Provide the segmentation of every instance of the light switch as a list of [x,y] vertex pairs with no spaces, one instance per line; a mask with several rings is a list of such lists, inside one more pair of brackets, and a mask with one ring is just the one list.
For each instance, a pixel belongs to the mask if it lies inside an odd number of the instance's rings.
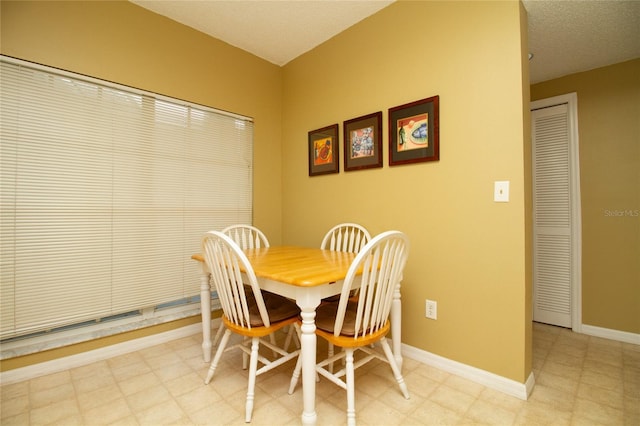
[[509,202],[509,181],[495,181],[494,188],[494,202]]

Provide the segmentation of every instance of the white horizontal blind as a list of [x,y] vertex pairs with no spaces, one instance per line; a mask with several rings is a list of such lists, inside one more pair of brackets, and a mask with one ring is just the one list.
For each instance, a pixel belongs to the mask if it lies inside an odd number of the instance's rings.
[[6,338],[147,307],[199,294],[198,265],[189,256],[199,251],[203,233],[235,223],[252,223],[252,159],[253,125],[250,119],[100,81],[2,57],[0,72],[0,206],[2,210],[0,223],[1,337]]

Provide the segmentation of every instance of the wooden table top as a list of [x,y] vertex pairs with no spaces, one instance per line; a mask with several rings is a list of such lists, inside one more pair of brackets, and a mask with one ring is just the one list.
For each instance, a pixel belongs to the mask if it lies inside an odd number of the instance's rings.
[[[255,272],[256,276],[297,286],[315,286],[338,281],[344,279],[351,264],[356,255],[353,253],[349,253],[313,248],[290,246],[274,246],[269,248],[249,249],[244,251]],[[191,258],[203,262],[205,258],[200,254],[195,254]]]

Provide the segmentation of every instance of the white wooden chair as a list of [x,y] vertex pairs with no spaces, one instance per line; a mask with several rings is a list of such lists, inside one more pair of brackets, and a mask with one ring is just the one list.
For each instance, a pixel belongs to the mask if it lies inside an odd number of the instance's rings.
[[259,228],[249,225],[239,224],[226,227],[221,232],[230,237],[244,250],[254,248],[269,247],[270,245],[266,236]]
[[[389,364],[404,397],[409,400],[409,393],[386,337],[390,329],[389,317],[394,293],[401,282],[409,248],[408,238],[403,233],[396,231],[387,231],[375,237],[361,249],[348,270],[339,301],[319,305],[316,314],[316,334],[332,344],[345,349],[339,353],[316,364],[316,372],[347,391],[347,422],[349,426],[355,425],[355,393],[354,370],[373,359],[379,359]],[[301,360],[299,357],[290,383],[289,394],[293,393],[299,379],[301,368]],[[345,365],[340,371],[333,373],[326,367],[340,358],[345,358]],[[356,300],[350,297],[350,291],[359,284],[359,296]],[[367,355],[354,363],[355,351],[362,351]],[[380,342],[384,355],[369,345]],[[361,269],[362,275],[356,275]]]
[[[371,236],[367,229],[361,225],[347,222],[336,225],[329,230],[325,235],[321,243],[320,248],[335,251],[358,253],[370,240]],[[323,303],[332,302],[339,300],[339,296],[333,296],[323,299]],[[334,356],[334,346],[329,342],[328,349],[328,357]],[[357,297],[358,289],[351,291],[351,297]],[[333,368],[333,363],[328,367],[332,372]]]
[[342,223],[335,226],[328,231],[322,240],[320,248],[335,251],[358,253],[362,247],[364,247],[371,238],[370,234],[367,229],[360,225],[355,223]]
[[[243,250],[253,248],[270,247],[268,239],[264,233],[258,228],[251,225],[241,224],[227,226],[221,232],[229,237]],[[213,342],[214,347],[217,345],[225,329],[224,324],[220,324]],[[272,343],[275,343],[275,336],[272,336]]]
[[[213,377],[221,357],[225,351],[238,348],[250,356],[249,363],[249,374],[245,413],[245,421],[250,423],[254,404],[256,377],[290,360],[299,354],[299,350],[289,352],[263,339],[289,324],[298,329],[299,309],[294,302],[276,295],[264,298],[251,265],[239,246],[228,236],[220,232],[211,231],[206,233],[203,239],[203,254],[223,310],[222,320],[225,330],[207,374],[205,383],[209,384]],[[260,343],[278,355],[273,361],[259,354]],[[244,337],[242,342],[226,349],[232,332]],[[262,364],[259,369],[258,362]]]

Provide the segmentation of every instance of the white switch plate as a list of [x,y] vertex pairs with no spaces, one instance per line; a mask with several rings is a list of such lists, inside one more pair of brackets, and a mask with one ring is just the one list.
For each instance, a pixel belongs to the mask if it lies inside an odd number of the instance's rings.
[[494,202],[509,202],[509,181],[495,181],[494,188]]

